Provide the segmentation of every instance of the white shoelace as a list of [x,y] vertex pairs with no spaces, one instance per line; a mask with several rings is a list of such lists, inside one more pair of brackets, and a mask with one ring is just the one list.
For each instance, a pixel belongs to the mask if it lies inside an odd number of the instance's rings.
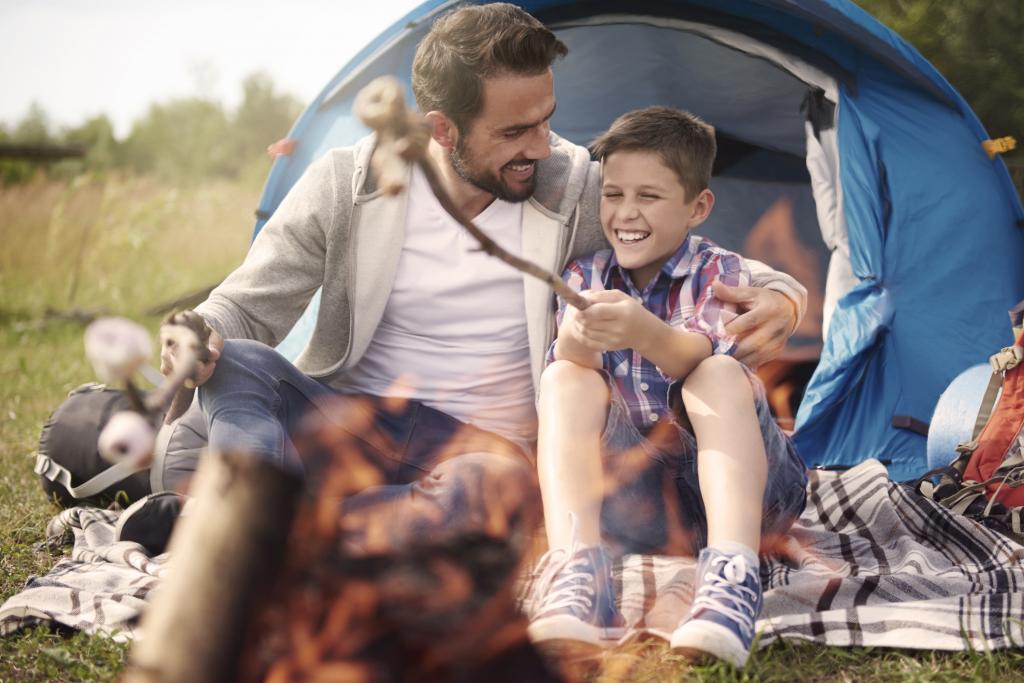
[[[552,551],[552,555],[538,583],[538,588],[543,596],[537,610],[538,614],[557,609],[567,608],[586,612],[593,606],[595,598],[594,578],[591,572],[578,570],[589,565],[585,558],[574,558],[565,550]],[[564,556],[556,559],[558,555]]]
[[[702,608],[722,614],[736,622],[747,639],[752,639],[754,632],[755,604],[758,596],[755,591],[742,584],[748,572],[747,563],[741,554],[731,558],[717,557],[712,560],[693,604],[693,613]],[[725,564],[720,573],[715,573],[714,567]]]
[[538,581],[537,589],[543,597],[535,613],[540,614],[550,610],[565,608],[586,611],[593,606],[596,596],[593,573],[578,569],[587,566],[588,562],[585,558],[579,558],[575,556],[581,548],[577,538],[577,527],[578,521],[575,514],[570,511],[570,545],[568,549],[563,548],[549,551],[542,561],[547,564]]

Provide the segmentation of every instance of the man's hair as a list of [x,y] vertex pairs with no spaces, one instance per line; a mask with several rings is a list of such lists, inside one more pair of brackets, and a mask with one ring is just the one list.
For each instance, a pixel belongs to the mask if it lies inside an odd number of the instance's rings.
[[591,145],[591,151],[595,158],[602,161],[615,152],[624,151],[647,151],[657,153],[667,167],[677,175],[686,192],[687,200],[691,200],[709,186],[713,164],[717,149],[713,127],[692,113],[663,106],[653,106],[626,113],[615,120],[606,132],[599,136]]
[[538,20],[516,6],[504,2],[477,6],[463,7],[439,19],[418,46],[412,66],[412,87],[420,112],[440,111],[451,119],[460,131],[464,131],[483,106],[483,79],[508,74],[531,76],[543,73],[558,58],[566,55],[569,49]]

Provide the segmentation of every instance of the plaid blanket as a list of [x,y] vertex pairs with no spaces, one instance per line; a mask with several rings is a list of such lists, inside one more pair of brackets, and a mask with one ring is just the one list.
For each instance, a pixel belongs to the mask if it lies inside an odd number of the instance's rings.
[[19,629],[38,624],[59,625],[93,634],[103,633],[119,641],[128,641],[136,635],[136,626],[150,592],[158,583],[165,570],[166,554],[151,558],[138,543],[116,541],[115,527],[120,513],[96,508],[77,507],[64,510],[48,522],[44,544],[56,547],[74,542],[70,557],[62,559],[44,576],[29,577],[24,590],[8,599],[0,608],[0,635],[7,635]]
[[[890,481],[883,465],[871,460],[843,473],[811,471],[808,503],[779,556],[762,560],[761,577],[765,592],[763,613],[757,624],[761,646],[780,638],[799,639],[834,646],[869,646],[956,650],[969,649],[985,650],[1024,646],[1024,547],[972,521],[943,509],[906,486]],[[612,569],[621,609],[633,635],[652,635],[667,639],[689,609],[694,589],[694,559],[633,555],[626,557]],[[529,614],[537,596],[532,593],[536,575],[529,577],[523,590],[524,608]]]
[[[766,590],[764,610],[758,624],[762,645],[780,638],[801,639],[834,646],[872,646],[958,650],[970,648],[982,650],[1024,646],[1024,548],[970,520],[957,516],[889,479],[882,464],[870,460],[845,473],[811,472],[808,505],[779,555],[762,562],[761,578]],[[0,635],[28,625],[46,622],[126,639],[135,635],[135,625],[147,597],[165,569],[166,555],[149,558],[138,544],[115,542],[116,513],[77,507],[60,513],[49,525],[48,535],[55,540],[72,533],[75,550],[46,576],[29,578],[27,588],[0,607]],[[615,576],[622,610],[634,633],[667,637],[688,609],[693,591],[694,561],[686,558],[631,555],[615,565]],[[530,611],[534,576],[526,576],[522,589],[523,607]]]

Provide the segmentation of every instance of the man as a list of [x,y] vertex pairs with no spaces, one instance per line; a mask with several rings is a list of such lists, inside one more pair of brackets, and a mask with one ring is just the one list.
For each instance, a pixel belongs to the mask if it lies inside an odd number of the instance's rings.
[[[331,152],[308,168],[256,239],[243,264],[196,309],[211,325],[211,361],[198,373],[199,397],[213,448],[243,449],[288,469],[302,469],[290,436],[308,412],[352,430],[353,415],[364,416],[357,439],[381,474],[366,491],[347,502],[345,526],[358,546],[377,551],[430,536],[477,529],[494,515],[495,497],[486,482],[501,481],[501,491],[520,490],[522,495],[503,498],[503,514],[515,515],[518,507],[536,499],[531,450],[536,435],[535,388],[554,329],[551,293],[545,285],[478,251],[469,236],[443,211],[418,170],[411,169],[406,191],[393,198],[378,192],[369,166],[373,137]],[[548,124],[555,110],[551,65],[568,49],[534,18],[510,4],[464,7],[438,20],[418,49],[413,64],[413,91],[432,133],[428,151],[455,203],[498,243],[558,273],[571,258],[604,245],[598,218],[599,170],[585,149],[552,135]],[[753,288],[720,288],[715,293],[747,310],[728,329],[742,338],[737,356],[752,366],[778,353],[794,326],[806,292],[789,277],[755,265]],[[294,366],[269,348],[284,338],[319,286],[323,293],[314,333]]]

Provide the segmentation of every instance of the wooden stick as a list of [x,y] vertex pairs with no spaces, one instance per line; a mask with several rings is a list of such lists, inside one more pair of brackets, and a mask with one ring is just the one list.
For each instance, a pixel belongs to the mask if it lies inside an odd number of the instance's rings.
[[368,84],[357,96],[354,109],[361,120],[378,134],[378,142],[372,161],[381,188],[390,194],[396,194],[404,189],[405,162],[417,163],[423,171],[433,192],[443,208],[477,240],[484,252],[501,260],[516,269],[543,281],[565,300],[580,311],[589,307],[589,301],[571,288],[557,275],[502,248],[474,224],[453,201],[442,184],[440,175],[427,152],[429,136],[422,120],[406,108],[401,84],[393,77],[381,77]]
[[211,330],[202,317],[192,310],[172,313],[165,317],[161,324],[161,348],[165,345],[179,349],[174,371],[164,382],[147,396],[146,407],[153,412],[165,412],[164,423],[169,424],[182,415],[192,402],[196,387],[191,382],[201,363],[206,363],[210,360],[209,339]]

